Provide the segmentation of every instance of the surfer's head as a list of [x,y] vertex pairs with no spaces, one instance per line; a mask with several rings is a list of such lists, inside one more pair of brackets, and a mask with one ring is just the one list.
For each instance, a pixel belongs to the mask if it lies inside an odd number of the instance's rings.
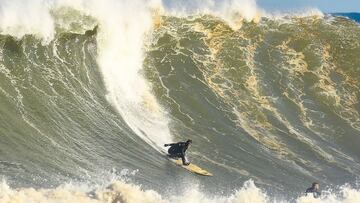
[[317,191],[319,188],[319,183],[315,182],[312,183],[312,188],[316,189]]
[[191,138],[190,140],[189,138],[186,142],[187,145],[189,146],[192,142]]

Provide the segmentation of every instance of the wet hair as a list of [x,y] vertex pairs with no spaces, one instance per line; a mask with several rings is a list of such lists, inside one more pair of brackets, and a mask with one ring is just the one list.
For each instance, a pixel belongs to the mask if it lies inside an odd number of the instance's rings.
[[316,182],[313,182],[312,185],[312,187],[315,187],[316,185],[320,185]]
[[186,142],[187,144],[192,143],[192,140],[190,139],[189,138]]

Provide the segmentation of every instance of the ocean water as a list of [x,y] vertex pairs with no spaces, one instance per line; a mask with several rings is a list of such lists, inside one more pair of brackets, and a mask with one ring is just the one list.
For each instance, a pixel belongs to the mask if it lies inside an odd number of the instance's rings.
[[332,15],[343,16],[349,18],[359,23],[360,23],[360,13],[335,13]]
[[[360,27],[355,21],[335,15],[326,15],[316,10],[292,15],[279,14],[273,16],[258,8],[255,1],[163,1],[89,1],[75,0],[33,1],[0,1],[0,202],[229,202],[355,202],[360,202],[360,100]],[[166,158],[164,144],[192,138],[193,144],[186,154],[192,162],[213,173],[214,177],[204,177],[192,174],[175,165]],[[314,181],[321,183],[322,197],[317,199],[303,193]]]

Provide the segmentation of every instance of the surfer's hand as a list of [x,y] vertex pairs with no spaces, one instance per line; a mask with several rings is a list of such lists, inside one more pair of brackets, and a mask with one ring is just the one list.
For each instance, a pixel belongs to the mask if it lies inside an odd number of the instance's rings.
[[168,145],[169,144],[164,144],[164,147],[167,147]]

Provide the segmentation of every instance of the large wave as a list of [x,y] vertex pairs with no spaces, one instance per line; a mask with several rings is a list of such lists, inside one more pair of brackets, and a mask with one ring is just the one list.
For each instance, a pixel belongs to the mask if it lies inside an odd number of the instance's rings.
[[[0,174],[4,180],[0,189],[0,201],[5,202],[116,202],[276,202],[355,202],[360,199],[357,182],[359,175],[359,132],[360,128],[359,107],[359,37],[360,27],[356,23],[344,18],[327,15],[314,11],[292,15],[270,15],[258,8],[255,1],[189,1],[182,5],[175,1],[46,1],[20,1],[1,1],[0,8],[0,138]],[[171,164],[163,155],[163,144],[188,138],[194,139],[194,144],[188,153],[192,161],[214,173],[214,178],[204,178],[191,175]],[[313,181],[320,182],[325,191],[321,200],[302,196],[302,191]],[[122,169],[138,171],[133,175],[123,174]]]

